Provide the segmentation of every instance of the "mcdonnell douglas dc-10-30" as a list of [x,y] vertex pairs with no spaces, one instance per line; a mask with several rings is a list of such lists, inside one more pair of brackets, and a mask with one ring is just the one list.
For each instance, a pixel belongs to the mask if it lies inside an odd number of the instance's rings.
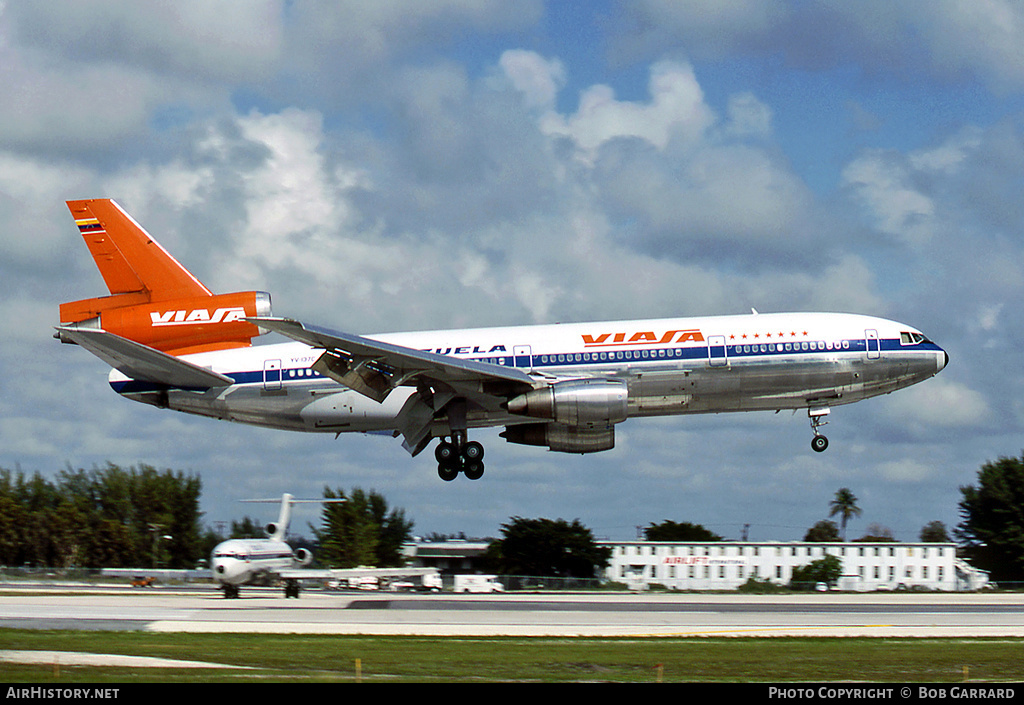
[[[608,450],[614,447],[616,425],[634,417],[768,410],[807,410],[813,435],[811,447],[820,453],[829,443],[819,431],[832,407],[895,391],[933,377],[947,365],[948,355],[918,330],[886,319],[842,313],[782,313],[413,332],[361,336],[272,316],[270,295],[263,292],[213,293],[160,246],[130,215],[111,199],[68,201],[76,224],[99,269],[111,295],[61,304],[56,338],[80,345],[113,367],[108,382],[122,396],[162,408],[267,427],[312,432],[391,433],[415,457],[436,438],[435,457],[443,480],[483,475],[483,445],[467,437],[471,428],[502,427],[505,440],[573,454]],[[251,339],[266,332],[280,333],[292,342],[252,346]]]

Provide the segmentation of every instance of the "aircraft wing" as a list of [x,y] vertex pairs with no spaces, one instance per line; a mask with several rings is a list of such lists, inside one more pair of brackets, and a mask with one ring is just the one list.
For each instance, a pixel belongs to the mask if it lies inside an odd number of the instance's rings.
[[291,319],[262,317],[246,319],[260,326],[325,351],[313,366],[315,370],[379,402],[383,401],[392,390],[400,386],[429,387],[436,393],[443,390],[475,401],[486,407],[505,400],[508,396],[532,390],[535,385],[531,377],[519,369],[451,357],[312,326]]
[[58,327],[58,337],[76,343],[132,379],[187,389],[206,389],[234,384],[234,380],[228,377],[101,329],[89,329],[70,327]]
[[421,393],[410,396],[396,418],[396,434],[404,436],[403,447],[414,457],[431,441],[430,428],[434,415],[453,399],[462,398],[480,408],[498,412],[507,398],[533,390],[535,381],[522,370],[441,355],[353,335],[306,325],[292,319],[259,317],[246,319],[260,326],[324,351],[311,368],[380,403],[398,386],[415,386]]
[[281,579],[290,580],[328,580],[334,577],[332,571],[325,569],[296,568],[294,569],[287,569],[275,570],[273,573]]
[[313,580],[372,577],[389,579],[419,577],[427,575],[437,575],[439,571],[435,568],[404,567],[406,568],[372,568],[338,569],[295,568],[275,570],[274,574],[283,579],[308,579]]

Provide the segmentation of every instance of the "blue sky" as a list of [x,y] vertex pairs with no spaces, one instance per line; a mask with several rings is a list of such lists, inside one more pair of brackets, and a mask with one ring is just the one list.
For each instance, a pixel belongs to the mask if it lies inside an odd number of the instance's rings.
[[[0,2],[0,308],[8,330],[0,354],[0,466],[52,474],[66,467],[147,464],[199,473],[209,522],[242,517],[245,496],[319,495],[323,487],[375,489],[406,511],[418,532],[495,535],[510,516],[580,519],[603,538],[633,539],[637,527],[667,519],[702,523],[730,538],[795,539],[824,516],[834,491],[849,486],[864,509],[850,536],[876,523],[911,541],[929,520],[957,524],[958,486],[973,482],[981,463],[1024,449],[1021,361],[1024,283],[1024,9],[1015,2],[761,0],[593,2],[438,0],[434,2]],[[63,201],[113,196],[212,290],[270,290],[276,313],[359,333],[439,328],[790,310],[850,311],[890,317],[920,328],[950,352],[951,364],[940,376],[917,388],[833,411],[826,454],[811,453],[805,416],[754,414],[627,421],[611,452],[578,458],[503,443],[496,431],[480,434],[488,449],[488,474],[479,482],[440,483],[428,453],[412,460],[389,438],[299,435],[213,422],[132,404],[110,392],[102,362],[51,339],[59,302],[105,293]]]

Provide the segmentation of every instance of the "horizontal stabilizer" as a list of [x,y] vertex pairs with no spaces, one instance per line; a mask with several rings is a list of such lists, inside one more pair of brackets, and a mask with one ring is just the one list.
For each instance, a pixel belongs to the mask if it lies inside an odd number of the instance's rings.
[[100,329],[89,329],[69,327],[59,327],[57,332],[62,340],[76,343],[132,379],[186,389],[206,389],[234,384],[234,379]]

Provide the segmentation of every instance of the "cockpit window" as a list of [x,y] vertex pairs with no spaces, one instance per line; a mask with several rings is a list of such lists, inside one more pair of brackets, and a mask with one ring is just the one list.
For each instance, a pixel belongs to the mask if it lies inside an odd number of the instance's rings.
[[928,342],[926,338],[922,334],[915,332],[901,332],[901,344],[906,345],[917,345],[923,343]]

